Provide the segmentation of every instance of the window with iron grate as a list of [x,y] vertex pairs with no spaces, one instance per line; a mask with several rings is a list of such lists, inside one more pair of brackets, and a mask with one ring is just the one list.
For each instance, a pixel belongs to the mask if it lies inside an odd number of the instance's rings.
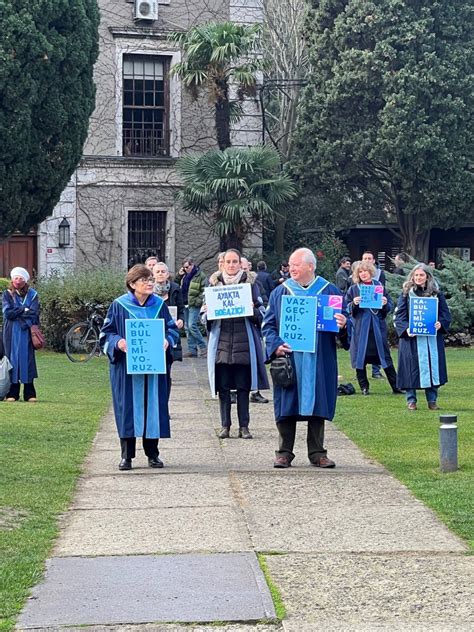
[[138,263],[143,263],[149,256],[156,256],[159,261],[163,261],[165,256],[166,236],[166,211],[143,210],[141,211],[128,211],[128,268]]

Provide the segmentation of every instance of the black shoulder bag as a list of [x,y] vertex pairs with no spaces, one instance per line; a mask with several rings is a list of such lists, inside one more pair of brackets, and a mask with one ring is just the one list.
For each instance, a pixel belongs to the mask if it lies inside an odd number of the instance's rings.
[[270,368],[270,372],[274,386],[278,386],[282,388],[289,388],[295,384],[295,377],[294,370],[290,355],[286,354],[283,356],[276,357],[271,363]]

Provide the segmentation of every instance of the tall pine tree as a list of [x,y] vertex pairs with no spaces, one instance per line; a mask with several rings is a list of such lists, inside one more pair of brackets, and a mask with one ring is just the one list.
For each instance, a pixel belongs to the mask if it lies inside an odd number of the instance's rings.
[[294,167],[307,191],[328,203],[320,205],[323,215],[329,207],[337,214],[333,223],[339,226],[348,225],[366,211],[376,210],[382,220],[390,224],[395,220],[398,228],[392,230],[402,239],[404,251],[426,261],[430,228],[434,226],[450,228],[472,218],[472,83],[473,50],[470,44],[472,3],[465,0],[314,0],[306,25],[311,66],[310,82],[304,94],[299,121],[299,138]]
[[94,107],[95,94],[92,73],[98,50],[98,29],[99,15],[96,0],[0,0],[0,127],[0,237],[5,237],[17,230],[25,231],[50,215],[62,192],[79,161],[87,134],[89,117]]

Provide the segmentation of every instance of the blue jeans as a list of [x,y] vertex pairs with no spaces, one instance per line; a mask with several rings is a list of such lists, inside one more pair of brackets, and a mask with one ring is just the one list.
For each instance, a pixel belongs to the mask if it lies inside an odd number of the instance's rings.
[[188,350],[189,352],[197,355],[198,348],[202,349],[206,349],[206,343],[200,331],[198,326],[200,315],[200,307],[187,307],[185,310],[185,323],[188,342]]
[[[427,402],[430,403],[435,403],[437,400],[437,395],[438,389],[437,385],[432,387],[426,388],[424,389]],[[417,401],[416,393],[416,389],[406,389],[406,397],[407,403],[416,403]]]

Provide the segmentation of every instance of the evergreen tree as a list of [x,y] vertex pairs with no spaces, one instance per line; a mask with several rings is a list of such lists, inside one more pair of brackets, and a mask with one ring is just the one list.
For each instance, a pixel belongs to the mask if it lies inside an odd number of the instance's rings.
[[310,82],[304,93],[299,122],[299,137],[294,167],[307,191],[328,201],[320,206],[322,213],[331,207],[337,215],[331,222],[339,227],[351,225],[358,214],[375,210],[384,222],[399,224],[394,232],[401,238],[404,251],[426,261],[430,227],[437,226],[445,228],[458,226],[472,216],[472,73],[471,19],[472,3],[465,0],[313,0],[307,23],[307,32],[311,67]]
[[5,237],[17,230],[26,231],[49,216],[80,159],[88,128],[88,121],[94,106],[95,91],[92,76],[92,69],[98,53],[98,27],[99,15],[96,0],[0,0],[0,13],[2,28],[0,34],[0,135],[2,142],[0,153],[0,237]]

